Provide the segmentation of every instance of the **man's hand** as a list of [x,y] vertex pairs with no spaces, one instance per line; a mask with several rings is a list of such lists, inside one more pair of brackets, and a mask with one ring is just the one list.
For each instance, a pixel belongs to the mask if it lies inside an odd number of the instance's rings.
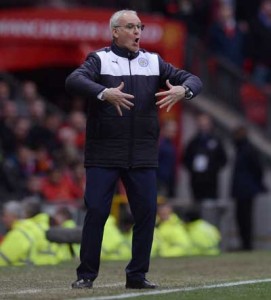
[[124,93],[120,90],[122,90],[124,86],[124,84],[122,81],[121,83],[118,87],[114,88],[109,88],[106,90],[105,91],[103,95],[104,100],[108,101],[109,102],[116,107],[117,111],[120,116],[124,115],[122,113],[121,107],[122,107],[129,110],[131,110],[129,109],[135,105],[131,102],[126,99],[133,99],[134,97],[133,95]]
[[158,105],[160,109],[164,107],[167,107],[167,112],[169,112],[173,105],[177,103],[179,101],[184,98],[185,94],[185,89],[183,86],[177,85],[179,86],[174,86],[169,83],[169,80],[167,80],[166,83],[169,89],[168,91],[160,92],[156,93],[155,95],[156,97],[165,96],[164,98],[156,102],[156,105]]

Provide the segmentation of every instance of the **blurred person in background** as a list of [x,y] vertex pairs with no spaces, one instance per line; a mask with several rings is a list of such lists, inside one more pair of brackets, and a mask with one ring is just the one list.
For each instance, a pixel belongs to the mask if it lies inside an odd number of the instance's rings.
[[158,256],[163,257],[175,257],[191,255],[192,251],[192,244],[189,236],[187,233],[184,222],[180,218],[173,210],[172,206],[168,203],[163,203],[158,205],[157,216],[157,221],[154,236],[155,234],[155,239],[158,244],[157,247]]
[[215,205],[216,201],[218,198],[218,193],[219,173],[226,164],[227,160],[227,156],[222,142],[215,132],[212,118],[207,114],[201,113],[196,117],[197,126],[197,130],[194,136],[190,139],[185,147],[184,152],[183,162],[188,172],[190,185],[191,190],[195,206],[201,206],[210,201]]
[[0,139],[4,155],[9,155],[15,151],[14,144],[14,125],[16,122],[19,116],[18,109],[16,103],[10,100],[8,100],[3,103],[3,106],[0,112]]
[[15,152],[17,148],[19,146],[27,145],[28,136],[32,125],[31,121],[29,118],[19,116],[16,121],[13,125],[13,130],[12,141],[10,141],[14,150]]
[[63,126],[63,127],[59,129],[57,134],[58,136],[58,140],[60,144],[60,147],[58,151],[58,155],[61,160],[65,165],[69,166],[80,158],[81,154],[78,148],[76,143],[76,139],[77,135],[76,136],[76,131],[73,127]]
[[34,125],[36,126],[41,123],[44,119],[47,112],[46,111],[46,106],[44,102],[42,100],[38,99],[29,107],[29,117],[34,127]]
[[83,151],[85,146],[85,142],[86,124],[86,117],[84,113],[79,111],[71,111],[69,115],[68,116],[68,126],[71,126],[76,132],[76,136],[75,141],[76,145],[80,151]]
[[34,198],[40,201],[44,201],[42,200],[44,199],[41,192],[41,188],[42,178],[39,176],[35,175],[31,175],[27,178],[26,183],[25,191],[23,197],[24,198],[29,197]]
[[176,193],[176,188],[177,166],[177,159],[176,138],[178,130],[178,126],[176,121],[172,119],[166,120],[162,126],[161,131],[161,135],[159,143],[159,149],[157,177],[158,181],[158,193],[165,196],[169,198],[175,197]]
[[[87,210],[83,231],[80,256],[81,262],[77,270],[77,280],[72,284],[72,288],[92,288],[93,282],[98,276],[100,261],[100,256],[104,226],[109,215],[113,196],[117,182],[121,178],[125,187],[134,219],[132,251],[132,258],[126,268],[126,288],[141,289],[151,289],[157,286],[144,278],[149,269],[150,257],[156,213],[157,188],[156,183],[156,169],[158,165],[158,143],[159,129],[157,108],[165,108],[168,112],[172,106],[183,99],[190,99],[200,92],[202,84],[199,78],[183,70],[178,69],[167,63],[157,54],[148,52],[139,48],[140,40],[144,26],[135,11],[127,10],[115,12],[110,20],[110,28],[113,40],[110,46],[89,54],[85,62],[69,76],[66,81],[67,92],[88,98],[87,134],[85,152],[86,182],[85,202]],[[158,92],[160,88],[164,88],[165,92]],[[157,101],[158,96],[163,98]]]
[[262,0],[256,17],[255,17],[251,23],[250,32],[250,50],[254,68],[252,74],[252,78],[256,84],[264,89],[264,91],[271,95],[271,37],[271,0]]
[[130,259],[131,255],[130,247],[130,243],[127,243],[127,242],[120,230],[118,226],[116,218],[111,214],[110,214],[106,222],[104,229],[104,233],[101,251],[101,259],[104,260],[125,260]]
[[[11,89],[9,83],[3,79],[0,78],[0,109],[2,109],[5,102],[11,100]],[[0,116],[1,118],[1,113]]]
[[23,213],[23,204],[16,201],[9,201],[3,205],[2,216],[2,223],[7,227],[7,232],[0,246],[0,266],[10,266],[33,265],[39,265],[54,264],[58,262],[54,260],[51,249],[43,246],[48,244],[45,238],[45,233],[43,229],[35,223],[32,219],[26,218]]
[[233,5],[222,3],[219,6],[216,19],[211,24],[209,29],[207,42],[208,44],[208,48],[212,54],[217,56],[219,58],[225,59],[237,67],[242,69],[244,65],[245,57],[246,59],[247,36],[247,32],[248,28],[240,25],[237,21],[235,17]]
[[[71,229],[76,228],[77,225],[73,218],[73,213],[72,215],[71,209],[65,206],[58,206],[52,216],[53,226],[57,226],[65,228],[69,228]],[[58,256],[62,262],[63,261],[70,260],[75,257],[79,257],[80,247],[80,245],[76,243],[72,243],[66,244],[65,243],[59,245]]]
[[4,160],[3,165],[3,170],[6,184],[6,188],[9,193],[9,198],[14,197],[17,199],[21,199],[25,195],[26,189],[26,183],[29,177],[35,174],[36,170],[36,163],[34,154],[33,150],[28,147],[24,145],[19,145],[17,148],[15,153],[10,155]]
[[47,203],[55,204],[59,204],[64,203],[77,206],[78,200],[82,200],[80,199],[81,193],[79,194],[78,188],[72,179],[71,175],[62,168],[63,167],[53,166],[49,171],[48,169],[47,175],[42,178],[41,188],[41,192],[42,196]]
[[57,152],[59,148],[60,144],[57,138],[57,133],[62,123],[62,115],[57,111],[46,114],[39,124],[37,123],[30,129],[28,139],[28,145],[33,148],[37,148],[42,146],[46,148],[50,154],[50,155],[54,156]]
[[39,232],[40,239],[39,241],[37,254],[38,256],[38,265],[53,265],[58,264],[61,260],[61,255],[59,255],[59,245],[51,242],[47,239],[46,235],[46,231],[50,228],[51,224],[51,219],[50,215],[42,210],[42,202],[38,199],[34,197],[27,197],[22,200],[22,217],[33,223],[33,229]]
[[191,245],[192,250],[190,255],[217,255],[221,252],[220,248],[221,236],[220,232],[217,227],[212,224],[201,218],[200,213],[197,209],[190,210],[185,212],[184,217],[185,223],[185,227],[190,238],[192,246]]
[[241,243],[240,250],[252,250],[254,246],[253,243],[253,214],[255,198],[258,194],[264,192],[265,188],[263,184],[263,167],[258,155],[258,154],[248,140],[247,129],[243,126],[238,126],[233,132],[233,137],[236,153],[233,167],[232,182],[232,196],[235,202],[236,210],[235,212],[236,222],[238,229]]
[[20,99],[18,99],[17,103],[20,114],[26,117],[28,117],[30,113],[31,108],[37,101],[41,101],[45,106],[45,102],[38,92],[38,89],[36,83],[32,81],[25,81],[20,84],[21,89],[21,95]]

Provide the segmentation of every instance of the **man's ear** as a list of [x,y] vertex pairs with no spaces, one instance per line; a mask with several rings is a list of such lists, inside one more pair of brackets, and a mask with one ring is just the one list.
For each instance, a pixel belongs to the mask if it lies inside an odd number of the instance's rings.
[[113,38],[118,38],[119,36],[118,30],[115,28],[112,30],[112,34]]

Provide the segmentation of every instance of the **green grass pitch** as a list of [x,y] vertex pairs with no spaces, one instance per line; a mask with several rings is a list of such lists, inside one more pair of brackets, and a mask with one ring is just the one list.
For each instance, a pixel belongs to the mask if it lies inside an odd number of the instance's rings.
[[227,253],[212,257],[186,257],[167,259],[152,259],[150,270],[146,277],[160,286],[155,290],[128,290],[124,289],[125,281],[125,275],[124,271],[127,261],[102,261],[99,277],[94,283],[94,288],[90,290],[72,290],[69,285],[76,279],[75,270],[78,264],[77,260],[54,266],[35,267],[31,266],[25,267],[10,267],[0,268],[0,299],[22,299],[33,300],[66,299],[95,300],[126,299],[171,300],[175,299],[196,300],[233,300],[237,299],[252,300],[271,300],[271,251],[254,251],[250,252]]

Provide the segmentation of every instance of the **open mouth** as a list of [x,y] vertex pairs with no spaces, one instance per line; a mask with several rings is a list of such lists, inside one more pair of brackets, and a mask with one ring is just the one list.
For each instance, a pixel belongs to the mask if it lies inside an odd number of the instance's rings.
[[139,38],[136,38],[135,41],[137,44],[139,42]]

